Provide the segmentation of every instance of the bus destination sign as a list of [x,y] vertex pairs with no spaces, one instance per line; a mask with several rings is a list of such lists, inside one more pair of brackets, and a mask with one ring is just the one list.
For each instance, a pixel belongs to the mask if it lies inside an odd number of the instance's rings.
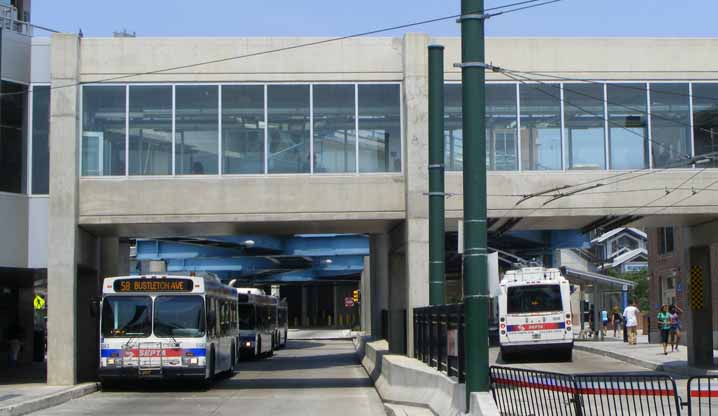
[[140,292],[191,292],[193,289],[193,281],[189,279],[164,278],[162,279],[119,279],[114,281],[114,290],[119,293]]

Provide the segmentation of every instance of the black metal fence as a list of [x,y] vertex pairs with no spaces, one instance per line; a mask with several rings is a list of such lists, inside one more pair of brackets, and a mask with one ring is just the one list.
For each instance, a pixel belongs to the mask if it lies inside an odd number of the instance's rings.
[[671,376],[656,374],[589,374],[573,376],[581,406],[581,416],[624,415],[680,415],[681,405],[675,382]]
[[463,304],[450,304],[417,308],[413,309],[414,340],[413,338],[415,357],[428,365],[453,377],[457,377],[459,382],[463,383],[465,374],[464,367],[464,331]]
[[718,377],[704,376],[699,377],[693,377],[688,380],[688,386],[687,393],[688,399],[685,405],[687,406],[689,416],[707,416],[718,415]]
[[551,416],[556,415],[581,415],[580,400],[576,392],[574,380],[570,375],[521,369],[491,366],[490,371],[492,392],[496,403],[502,415],[514,415],[518,416],[539,415]]
[[[505,367],[492,366],[490,370],[492,393],[502,415],[524,416],[561,415],[589,416],[654,415],[680,416],[682,405],[688,405],[688,414],[710,415],[710,403],[696,403],[696,397],[713,397],[718,382],[715,378],[713,386],[703,379],[691,379],[688,384],[690,392],[692,384],[696,386],[702,381],[702,387],[693,389],[700,394],[689,394],[689,403],[681,403],[674,378],[659,374],[563,374]],[[692,409],[703,409],[704,413],[692,413]]]

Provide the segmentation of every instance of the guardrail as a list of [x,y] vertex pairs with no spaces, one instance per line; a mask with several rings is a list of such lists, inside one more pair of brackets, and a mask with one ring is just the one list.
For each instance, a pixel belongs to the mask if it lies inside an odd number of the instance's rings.
[[[568,415],[583,416],[662,415],[681,415],[682,406],[687,405],[689,414],[710,415],[711,403],[696,403],[695,397],[717,397],[718,378],[713,380],[714,384],[706,383],[705,378],[688,380],[689,391],[698,392],[690,395],[688,403],[682,403],[679,397],[674,379],[667,375],[653,373],[647,374],[640,373],[634,374],[613,373],[609,374],[564,374],[497,366],[492,366],[490,370],[492,394],[502,415]],[[699,384],[703,385],[691,391],[691,386]],[[692,409],[697,409],[706,413],[692,413]],[[718,406],[718,401],[713,400],[714,404]]]
[[464,382],[465,373],[464,368],[464,333],[463,304],[441,305],[417,308],[413,309],[414,340],[414,350],[416,358],[444,373],[451,377],[456,377],[460,384]]
[[[700,377],[693,377],[688,380],[688,386],[687,390],[688,400],[684,404],[688,409],[688,415],[707,416],[718,415],[718,377],[714,376],[702,376]],[[715,413],[712,409],[716,406]]]

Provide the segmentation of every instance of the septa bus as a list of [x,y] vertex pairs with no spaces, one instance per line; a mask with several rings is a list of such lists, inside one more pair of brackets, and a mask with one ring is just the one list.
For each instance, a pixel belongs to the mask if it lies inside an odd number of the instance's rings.
[[253,288],[236,288],[238,302],[240,339],[239,350],[241,358],[252,358],[272,355],[275,348],[278,298],[265,295],[261,289]]
[[543,351],[557,352],[565,360],[571,360],[573,345],[572,315],[570,297],[570,284],[558,269],[538,267],[526,267],[521,269],[507,271],[499,285],[499,340],[502,359],[507,360],[513,353]]
[[195,379],[210,383],[216,374],[233,370],[237,361],[237,342],[238,338],[237,301],[235,289],[223,284],[216,276],[144,275],[105,278],[103,283],[100,316],[100,358],[98,376],[103,383],[133,379],[166,379],[170,378]]

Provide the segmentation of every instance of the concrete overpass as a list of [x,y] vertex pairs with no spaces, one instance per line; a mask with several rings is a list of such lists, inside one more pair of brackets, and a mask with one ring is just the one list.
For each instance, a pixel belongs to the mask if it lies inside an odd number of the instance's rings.
[[[380,334],[380,309],[390,309],[390,345],[396,349],[404,337],[412,339],[411,309],[428,303],[427,46],[431,40],[446,45],[446,82],[459,82],[460,73],[450,65],[459,60],[459,39],[410,34],[400,38],[361,38],[179,70],[155,72],[158,68],[174,67],[304,43],[310,39],[280,38],[173,39],[147,38],[95,39],[63,34],[53,36],[51,46],[52,108],[48,280],[50,301],[48,379],[51,384],[70,384],[92,372],[92,362],[80,362],[92,348],[93,321],[76,312],[95,290],[98,278],[125,272],[126,238],[229,235],[238,234],[361,233],[370,235],[370,264],[365,267],[371,282],[371,332]],[[275,85],[309,85],[307,92],[326,84],[351,84],[360,103],[355,104],[356,148],[354,169],[322,174],[313,167],[294,174],[269,172],[269,158],[274,156],[270,128],[284,129],[291,121],[257,123],[257,129],[264,132],[264,173],[183,175],[172,167],[167,175],[130,176],[129,119],[102,118],[102,110],[90,114],[82,92],[96,84],[124,87],[127,98],[135,86],[172,85],[171,134],[177,138],[175,119],[177,92],[185,85],[265,84],[265,91]],[[491,231],[577,229],[629,219],[636,225],[681,224],[690,227],[716,219],[716,193],[704,189],[718,180],[718,169],[660,169],[635,172],[568,169],[562,151],[560,170],[522,170],[488,173],[489,215],[493,220]],[[487,55],[498,66],[610,82],[718,82],[715,57],[706,52],[718,47],[717,39],[494,39],[487,41]],[[360,146],[377,146],[373,133],[385,127],[360,128],[373,117],[360,115],[362,85],[399,85],[400,142],[390,142],[386,132],[380,157]],[[84,134],[99,119],[109,146],[111,136],[124,137],[126,153],[117,174],[103,176],[83,174],[92,150],[87,143],[98,135]],[[448,231],[453,231],[462,215],[462,175],[458,172],[446,173]],[[605,185],[548,202],[560,190],[516,204],[527,194],[590,182]],[[285,128],[287,137],[314,137],[313,106],[294,130]],[[400,158],[367,173],[360,167],[382,165],[392,151]],[[310,139],[306,159],[316,162],[316,143]],[[502,74],[489,74],[490,81],[507,82]],[[130,114],[130,103],[125,101],[118,114]],[[115,163],[99,152],[99,164]],[[180,157],[175,151],[178,139],[172,142],[172,161]],[[694,233],[709,236],[703,224]],[[363,166],[360,157],[374,158]],[[697,147],[691,139],[691,155]],[[684,125],[692,140],[692,130]]]

